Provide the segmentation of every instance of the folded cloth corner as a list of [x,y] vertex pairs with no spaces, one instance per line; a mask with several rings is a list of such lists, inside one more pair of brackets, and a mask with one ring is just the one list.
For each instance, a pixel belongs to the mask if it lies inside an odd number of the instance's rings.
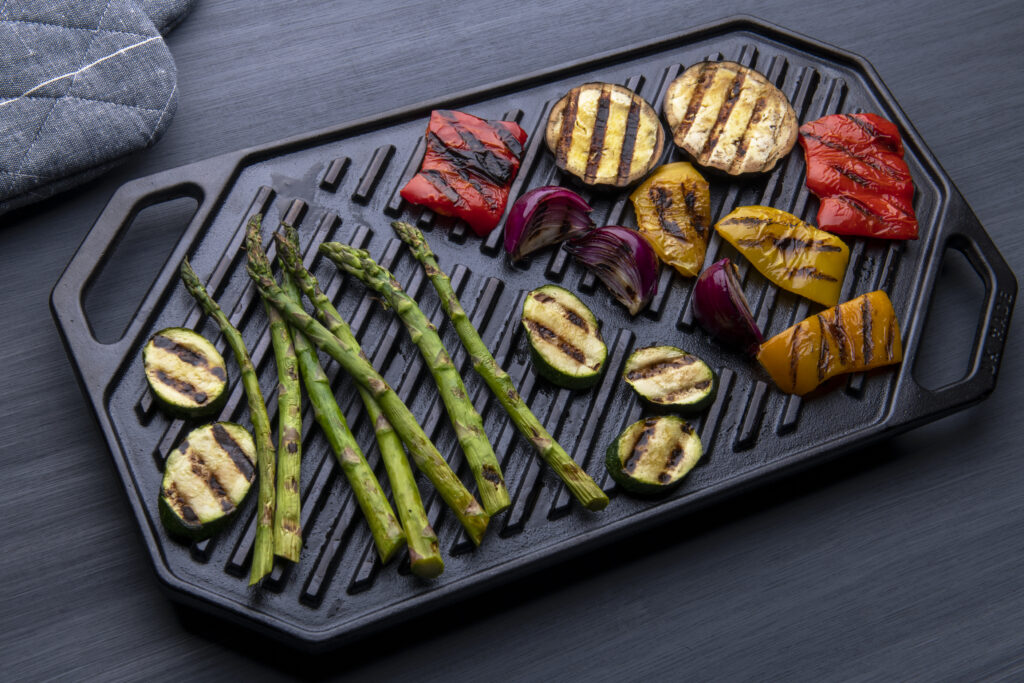
[[0,180],[0,213],[59,193],[104,172],[134,152],[153,145],[168,128],[177,106],[176,67],[160,32],[171,29],[190,9],[195,0],[105,0],[97,3],[84,0],[8,0],[0,4],[0,55],[4,55],[4,67],[0,72]]

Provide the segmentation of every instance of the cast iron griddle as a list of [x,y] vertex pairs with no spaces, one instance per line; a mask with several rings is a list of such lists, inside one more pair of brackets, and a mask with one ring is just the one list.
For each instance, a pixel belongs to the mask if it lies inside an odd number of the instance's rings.
[[[286,141],[216,158],[134,181],[118,190],[56,285],[51,304],[66,347],[103,430],[159,576],[177,597],[309,646],[333,645],[502,581],[787,472],[948,414],[983,398],[993,389],[1016,292],[1015,278],[977,220],[865,60],[744,16],[562,67]],[[504,256],[500,229],[480,241],[464,225],[404,203],[397,191],[419,166],[430,109],[449,108],[518,121],[530,135],[512,196],[544,184],[570,184],[543,146],[543,125],[550,107],[573,85],[594,80],[626,84],[659,110],[667,84],[688,65],[707,59],[730,59],[758,69],[787,93],[802,123],[836,112],[874,111],[899,124],[915,185],[921,239],[904,243],[853,238],[842,301],[881,287],[890,294],[901,324],[907,358],[901,366],[835,379],[804,399],[780,394],[755,364],[711,341],[693,322],[688,308],[692,282],[663,267],[657,295],[649,309],[632,319],[608,292],[561,250],[547,250],[514,267]],[[443,576],[428,583],[410,575],[403,561],[380,567],[363,520],[308,409],[304,415],[303,508],[305,547],[298,565],[281,562],[259,590],[247,587],[255,496],[251,496],[227,532],[192,547],[170,540],[158,520],[157,501],[163,458],[196,422],[173,420],[154,407],[146,388],[139,352],[149,335],[164,326],[193,326],[227,350],[217,330],[178,283],[177,266],[185,255],[242,332],[257,367],[274,421],[276,376],[264,314],[244,271],[241,241],[247,216],[265,213],[265,239],[280,218],[298,225],[306,258],[372,358],[468,485],[472,483],[432,381],[398,320],[366,291],[316,255],[315,245],[328,238],[363,246],[394,273],[437,325],[468,387],[503,466],[514,505],[493,519],[484,545],[475,550],[422,476],[421,487],[447,562]],[[656,502],[622,497],[603,469],[604,449],[619,431],[642,414],[634,394],[619,378],[625,358],[636,347],[669,343],[698,354],[720,373],[720,388],[712,408],[694,419],[707,455],[673,495]],[[471,368],[430,284],[388,226],[395,217],[421,225],[478,329],[540,419],[613,498],[600,514],[581,510],[520,436]],[[147,206],[184,195],[196,198],[200,207],[119,341],[98,342],[82,309],[82,297],[135,215]],[[578,292],[601,320],[609,354],[607,374],[588,392],[563,391],[534,376],[517,319],[525,291],[551,281]],[[986,284],[986,295],[966,377],[935,392],[914,381],[913,366],[941,258],[948,247],[961,250]],[[818,202],[804,187],[804,161],[798,149],[769,173],[738,179],[709,174],[714,220],[741,204],[768,204],[813,222]],[[715,235],[709,246],[707,263],[727,255],[739,262],[747,296],[766,336],[774,335],[819,308],[770,284]],[[350,380],[332,362],[328,368],[340,404],[386,488],[374,439]],[[583,191],[598,223],[636,224],[625,192]],[[236,369],[220,419],[249,423]],[[663,163],[684,158],[670,144]]]

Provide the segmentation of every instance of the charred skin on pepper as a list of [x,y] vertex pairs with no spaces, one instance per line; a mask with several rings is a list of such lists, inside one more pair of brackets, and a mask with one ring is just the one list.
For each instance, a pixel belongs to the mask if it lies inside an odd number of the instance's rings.
[[696,277],[703,266],[710,229],[710,192],[708,183],[690,163],[678,162],[661,166],[631,193],[630,197],[636,214],[639,232],[646,238],[660,258],[683,276]]
[[884,292],[876,291],[861,296],[810,317],[761,344],[757,356],[758,360],[783,392],[804,395],[836,375],[867,370],[902,361],[902,351],[898,322],[890,300]]
[[757,270],[774,283],[782,288],[827,306],[837,305],[849,257],[849,249],[839,238],[804,222],[784,211],[762,206],[746,206],[737,208],[716,223],[715,228],[722,237],[748,258]]
[[833,233],[893,239],[913,239],[917,238],[918,226],[913,207],[914,186],[903,152],[899,131],[894,124],[875,114],[835,114],[804,124],[800,129],[800,144],[804,148],[807,164],[807,187],[821,199],[818,215],[818,226]]
[[400,191],[402,198],[411,203],[425,206],[436,213],[463,219],[476,234],[484,236],[496,227],[505,209],[510,187],[518,171],[527,134],[516,123],[508,121],[489,121],[459,111],[435,110],[431,114],[426,135],[427,148],[420,170]]

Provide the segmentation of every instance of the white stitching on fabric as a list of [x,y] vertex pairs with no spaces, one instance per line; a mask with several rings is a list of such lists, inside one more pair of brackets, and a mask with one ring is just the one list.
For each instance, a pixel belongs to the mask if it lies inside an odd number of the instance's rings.
[[[68,77],[75,77],[82,72],[118,55],[157,40],[161,39],[161,36],[152,36],[141,42],[131,45],[109,54],[89,64],[83,66],[75,71],[52,78],[38,84],[24,93],[16,97],[0,103],[0,108],[20,99],[31,97],[31,93],[50,84]],[[66,97],[75,97],[68,95],[63,95],[59,96],[36,96],[36,98],[48,98],[56,100]],[[74,84],[72,81],[69,91]]]
[[[40,96],[32,95],[22,95],[15,99],[70,99],[88,102],[100,103],[152,112],[160,112],[164,111],[165,107],[145,107],[138,105],[126,104],[95,98],[90,98],[66,95],[53,96],[47,95]],[[0,106],[7,105],[8,101],[0,102]]]
[[[53,104],[34,135],[32,143],[22,156],[18,166],[14,172],[20,172],[24,166],[36,144],[45,125],[60,99],[55,99]],[[83,60],[87,58],[95,39],[99,34],[112,0],[107,0],[106,6],[97,24],[96,32],[93,35],[83,54]],[[73,78],[69,90],[73,88],[75,80],[82,69],[80,69]]]
[[148,147],[152,143],[157,132],[159,130],[163,120],[170,106],[172,99],[177,91],[177,83],[176,81],[169,96],[164,106],[163,111],[160,116],[150,135],[147,140],[146,145]]
[[[8,23],[11,24],[25,24],[59,28],[68,30],[79,31],[86,31],[91,32],[97,29],[67,26],[62,24],[32,20],[0,19],[0,24]],[[139,33],[109,29],[103,29],[104,33],[128,35],[146,38],[151,37],[155,37],[154,34]]]

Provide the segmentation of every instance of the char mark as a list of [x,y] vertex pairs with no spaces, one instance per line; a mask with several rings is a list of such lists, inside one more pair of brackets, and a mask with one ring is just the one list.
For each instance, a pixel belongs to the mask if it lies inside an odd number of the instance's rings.
[[526,324],[529,330],[545,341],[555,346],[564,354],[581,364],[585,364],[586,358],[584,352],[573,345],[568,341],[559,336],[556,332],[532,320],[527,320]]
[[631,453],[622,467],[626,473],[631,474],[635,471],[637,467],[647,454],[648,442],[650,438],[657,430],[657,426],[658,422],[657,418],[647,418],[644,422],[644,426],[634,443]]
[[749,248],[761,248],[769,241],[773,247],[787,254],[796,251],[831,252],[842,252],[841,247],[827,243],[823,240],[804,240],[793,236],[778,237],[771,235],[765,235],[755,239],[745,238],[737,240],[737,245]]
[[820,342],[819,355],[817,365],[817,376],[819,384],[824,380],[833,359],[830,345],[827,337],[825,333],[825,323],[821,314],[815,316],[819,325],[819,334]]
[[789,348],[790,374],[791,389],[795,391],[797,384],[800,355],[800,350],[802,346],[802,339],[804,327],[803,321],[795,327],[791,336]]
[[846,204],[864,216],[872,220],[885,224],[887,223],[886,219],[855,198],[844,194],[834,195],[835,199]]
[[196,367],[209,367],[209,360],[204,356],[183,345],[176,342],[162,335],[155,335],[153,339],[154,346],[167,351],[175,355],[183,362]]
[[518,159],[522,157],[523,149],[522,145],[507,127],[503,125],[504,122],[501,121],[497,122],[490,122],[497,134],[513,156]]
[[842,306],[837,306],[834,310],[834,316],[820,315],[822,321],[827,332],[836,343],[838,354],[840,364],[844,366],[853,360],[854,355],[853,345],[847,334],[842,322]]
[[466,149],[450,146],[432,131],[427,134],[429,150],[452,166],[454,170],[475,175],[493,184],[501,186],[511,181],[514,170],[512,163],[484,145],[475,135],[463,128],[456,128],[461,140],[466,144]]
[[669,483],[672,479],[672,474],[682,460],[685,455],[685,449],[677,445],[670,452],[662,471],[658,477],[659,482],[664,483]]
[[611,93],[606,87],[602,87],[598,102],[594,125],[592,130],[585,172],[584,181],[590,183],[594,182],[604,151],[604,142],[606,134],[611,103]]
[[803,278],[835,282],[837,281],[835,277],[827,274],[812,266],[805,266],[788,270],[787,275],[791,278]]
[[714,152],[721,134],[742,91],[745,78],[745,71],[738,71],[726,92],[726,97],[722,103],[711,131],[703,147],[698,154],[702,164],[706,164]]
[[565,169],[567,164],[568,154],[572,144],[573,133],[578,112],[578,107],[580,92],[578,87],[572,90],[567,103],[562,113],[561,127],[556,148],[556,163],[559,168]]
[[650,187],[648,191],[648,195],[654,207],[657,214],[660,227],[667,233],[680,240],[686,242],[690,241],[676,221],[669,217],[668,212],[674,205],[670,191],[663,187],[657,184]]
[[163,370],[157,370],[155,374],[157,379],[163,384],[171,388],[177,392],[189,398],[198,405],[202,405],[207,402],[208,397],[206,393],[197,389],[189,382],[167,375]]
[[827,139],[814,133],[804,132],[803,135],[808,138],[816,141],[828,148],[840,152],[865,164],[895,179],[904,180],[903,175],[900,171],[880,162],[875,158],[871,156],[857,153],[841,143],[831,139]]
[[756,101],[749,119],[737,145],[734,154],[734,158],[730,166],[730,171],[734,171],[741,166],[746,156],[749,145],[751,132],[760,121],[761,116],[767,106],[768,100],[766,96],[762,95]]
[[844,114],[845,118],[859,127],[872,138],[872,142],[880,145],[892,152],[898,153],[898,148],[892,141],[881,133],[866,119],[859,115]]
[[886,343],[885,347],[886,351],[886,359],[890,362],[894,360],[894,347],[896,334],[895,325],[896,320],[894,315],[890,320],[886,327]]
[[864,187],[871,187],[873,183],[860,175],[838,164],[829,164],[833,170],[854,182]]
[[617,172],[617,182],[620,184],[625,182],[631,173],[632,158],[639,129],[641,105],[639,98],[633,97],[630,103]]
[[434,170],[422,170],[419,174],[438,191],[453,205],[461,208],[465,208],[465,201],[456,189],[451,187],[440,171]]
[[253,481],[255,474],[255,470],[253,465],[249,458],[227,430],[220,423],[214,423],[212,429],[214,437],[218,444],[228,455],[238,470],[245,478],[249,482]]
[[703,101],[707,88],[711,84],[718,69],[718,64],[707,62],[701,65],[701,69],[698,75],[696,84],[683,117],[673,134],[678,139],[684,138],[690,128]]
[[647,379],[659,375],[668,370],[693,364],[697,360],[693,357],[688,355],[678,358],[659,362],[643,367],[632,370],[627,373],[627,378],[631,380]]
[[873,357],[873,332],[872,309],[869,298],[864,295],[861,305],[861,324],[863,332],[863,361],[865,365],[871,364]]

